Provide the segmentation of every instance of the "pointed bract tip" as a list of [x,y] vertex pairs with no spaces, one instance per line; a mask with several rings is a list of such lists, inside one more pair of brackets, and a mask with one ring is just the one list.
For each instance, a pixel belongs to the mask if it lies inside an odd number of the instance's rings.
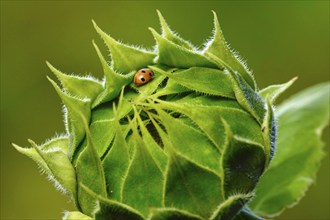
[[12,146],[19,152],[24,154],[24,151],[28,150],[30,148],[24,148],[20,146],[15,144],[16,143],[11,143]]
[[95,48],[97,52],[99,51],[99,47],[98,46],[95,42],[96,41],[92,40],[93,47]]
[[292,83],[293,83],[300,78],[297,76],[296,76],[290,80]]
[[56,91],[59,95],[61,97],[62,97],[62,93],[63,93],[62,89],[57,85],[57,83],[48,76],[46,76],[49,82],[52,84]]
[[165,36],[169,34],[172,34],[172,32],[165,19],[159,10],[157,10],[157,12],[159,19],[162,30],[162,35]]
[[161,37],[160,33],[159,35],[158,32],[153,29],[152,27],[148,27],[149,31],[150,30],[154,37],[154,38],[158,39],[157,38]]
[[111,47],[113,43],[114,44],[121,44],[113,38],[108,34],[101,29],[94,21],[93,23],[94,27],[96,31],[101,37],[104,40],[108,47]]
[[48,68],[52,70],[56,68],[50,63],[51,62],[45,61],[47,66],[48,66]]
[[52,84],[54,82],[55,83],[49,76],[46,76],[47,80],[51,82]]
[[214,26],[214,30],[216,31],[215,33],[219,32],[218,31],[221,32],[221,30],[218,18],[216,13],[213,9],[212,11],[213,15]]
[[33,146],[31,147],[37,148],[37,145],[33,140],[29,139],[28,138],[28,142]]
[[65,75],[65,74],[61,72],[61,71],[57,69],[51,64],[47,61],[46,62],[46,63],[48,67],[59,80],[61,76],[64,75]]
[[98,34],[101,35],[102,39],[104,35],[108,35],[104,32],[103,31],[99,26],[98,26],[94,20],[92,20],[93,25]]
[[225,129],[226,134],[228,137],[232,136],[232,133],[229,125],[227,121],[222,117],[221,116],[221,120]]
[[16,144],[12,142],[10,143],[15,149],[22,148]]
[[298,76],[296,76],[290,80],[286,83],[285,83],[287,86],[287,88],[291,87],[295,82],[298,78]]
[[157,11],[157,14],[161,22],[162,24],[164,20],[165,23],[165,20],[163,16],[159,10],[155,10]]
[[214,19],[214,21],[218,21],[218,17],[216,12],[213,10],[212,11]]
[[95,21],[94,20],[93,18],[92,20],[91,20],[93,25],[95,29],[99,28]]

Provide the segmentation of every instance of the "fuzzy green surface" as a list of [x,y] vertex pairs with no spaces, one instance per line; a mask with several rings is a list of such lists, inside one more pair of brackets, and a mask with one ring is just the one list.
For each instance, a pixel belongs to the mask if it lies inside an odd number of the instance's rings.
[[[95,128],[97,128],[97,126],[95,125]],[[61,68],[61,69],[65,69],[65,68]],[[106,125],[104,124],[105,127]],[[96,123],[96,124],[98,124]],[[96,19],[97,20],[97,19]]]

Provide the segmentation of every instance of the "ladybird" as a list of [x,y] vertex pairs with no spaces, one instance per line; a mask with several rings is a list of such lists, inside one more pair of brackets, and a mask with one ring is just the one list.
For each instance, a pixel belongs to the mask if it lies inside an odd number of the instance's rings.
[[134,79],[134,83],[135,85],[140,86],[145,84],[151,80],[154,75],[153,71],[151,71],[151,70],[147,68],[142,68],[144,69],[141,69],[135,74]]

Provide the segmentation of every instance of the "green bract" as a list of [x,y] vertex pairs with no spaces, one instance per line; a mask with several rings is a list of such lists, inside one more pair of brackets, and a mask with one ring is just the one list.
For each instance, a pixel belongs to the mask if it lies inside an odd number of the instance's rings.
[[[282,85],[275,85],[259,91],[253,76],[247,67],[230,49],[225,42],[215,12],[214,16],[214,35],[203,50],[198,50],[189,42],[182,39],[171,30],[160,13],[158,12],[162,28],[162,34],[150,29],[156,41],[156,49],[152,52],[120,43],[105,33],[93,22],[95,28],[105,42],[111,53],[111,66],[107,62],[94,42],[93,43],[104,71],[104,79],[99,81],[91,77],[81,77],[65,74],[54,68],[51,64],[46,63],[61,83],[61,88],[49,78],[65,106],[65,123],[67,131],[65,135],[53,139],[42,145],[38,145],[31,141],[33,148],[21,148],[14,144],[18,151],[30,157],[55,181],[57,186],[70,196],[79,211],[66,213],[63,219],[139,219],[164,220],[189,219],[260,219],[245,206],[252,198],[260,176],[265,172],[274,154],[277,133],[273,105],[276,97],[292,84],[294,80]],[[140,68],[150,68],[155,74],[151,81],[141,86],[134,85],[133,80],[134,75]]]

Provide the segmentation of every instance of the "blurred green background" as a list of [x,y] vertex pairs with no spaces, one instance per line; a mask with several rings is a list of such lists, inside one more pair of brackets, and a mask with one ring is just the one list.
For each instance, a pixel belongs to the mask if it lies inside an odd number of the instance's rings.
[[[329,1],[124,1],[120,2],[86,1],[1,1],[1,219],[60,219],[64,210],[74,210],[67,198],[56,190],[39,171],[33,161],[15,151],[9,143],[14,142],[22,146],[27,146],[26,138],[33,138],[38,144],[55,134],[63,133],[61,102],[53,88],[47,80],[46,75],[55,78],[46,67],[45,60],[50,61],[54,66],[67,73],[86,74],[90,73],[101,78],[102,69],[91,42],[94,38],[104,51],[106,51],[102,41],[93,29],[91,19],[95,20],[100,27],[117,39],[136,45],[142,45],[149,48],[153,46],[154,40],[147,28],[151,26],[159,30],[159,24],[155,9],[159,9],[163,14],[172,28],[196,45],[201,45],[211,35],[213,26],[211,10],[216,10],[226,38],[235,49],[246,59],[253,70],[260,88],[272,84],[285,82],[297,75],[299,79],[285,95],[289,95],[314,84],[329,80]],[[317,183],[313,185],[299,205],[285,211],[283,215],[275,219],[329,219],[329,139],[328,128],[323,136],[326,143],[327,155],[318,174]]]

